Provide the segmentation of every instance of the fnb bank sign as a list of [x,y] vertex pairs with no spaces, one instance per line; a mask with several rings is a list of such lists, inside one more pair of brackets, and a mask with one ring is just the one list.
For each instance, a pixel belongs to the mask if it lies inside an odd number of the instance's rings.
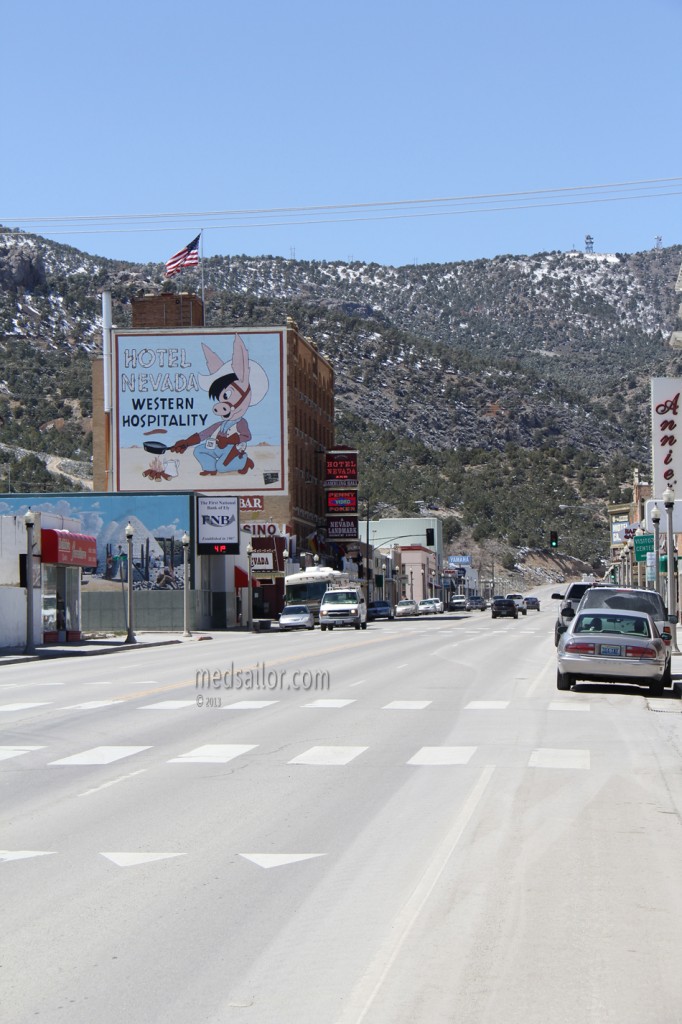
[[237,496],[197,495],[196,521],[197,525],[197,554],[236,554],[239,550],[239,500]]
[[219,515],[203,514],[201,520],[202,526],[217,527],[226,527],[235,522],[235,517],[231,515]]
[[666,488],[677,489],[678,482],[682,482],[682,426],[681,413],[682,378],[652,378],[651,386],[652,434],[652,477],[654,497],[660,498]]

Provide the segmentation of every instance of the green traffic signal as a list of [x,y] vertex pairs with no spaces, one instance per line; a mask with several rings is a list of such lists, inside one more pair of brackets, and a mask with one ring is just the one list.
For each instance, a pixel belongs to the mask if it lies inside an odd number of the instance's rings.
[[550,531],[550,548],[558,548],[558,535],[557,531]]

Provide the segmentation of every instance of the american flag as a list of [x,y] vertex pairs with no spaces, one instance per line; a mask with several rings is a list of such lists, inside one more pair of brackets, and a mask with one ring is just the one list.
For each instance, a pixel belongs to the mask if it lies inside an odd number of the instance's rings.
[[199,234],[185,247],[171,257],[165,264],[165,275],[169,277],[182,272],[185,268],[198,265],[199,261],[199,257],[198,248],[201,235]]

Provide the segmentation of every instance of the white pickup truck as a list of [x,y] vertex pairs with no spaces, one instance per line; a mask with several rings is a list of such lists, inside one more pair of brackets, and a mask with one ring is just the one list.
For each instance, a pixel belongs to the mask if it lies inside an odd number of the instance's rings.
[[510,593],[506,595],[506,598],[514,600],[518,612],[520,612],[525,616],[527,613],[527,608],[526,601],[523,595],[519,593]]

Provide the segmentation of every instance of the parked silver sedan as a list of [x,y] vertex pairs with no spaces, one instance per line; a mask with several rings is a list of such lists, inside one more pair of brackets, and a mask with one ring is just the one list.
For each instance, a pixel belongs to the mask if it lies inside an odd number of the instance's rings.
[[314,630],[314,615],[306,605],[292,605],[284,608],[279,617],[279,627],[280,631],[285,631],[297,629],[301,629]]
[[660,695],[663,690],[667,658],[666,647],[651,616],[643,612],[598,609],[578,613],[560,639],[558,647],[557,689],[568,691],[577,680],[635,683],[648,685],[650,694]]
[[414,600],[408,599],[403,599],[398,602],[395,609],[395,613],[396,617],[416,616],[420,614],[418,605]]

